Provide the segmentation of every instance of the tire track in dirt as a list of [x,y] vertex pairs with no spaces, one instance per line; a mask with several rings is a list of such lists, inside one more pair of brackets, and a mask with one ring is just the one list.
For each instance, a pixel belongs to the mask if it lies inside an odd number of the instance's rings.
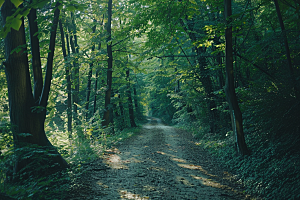
[[109,153],[105,155],[104,162],[107,167],[104,167],[103,163],[94,163],[93,170],[87,175],[86,182],[88,192],[77,199],[104,199],[110,200],[125,199],[148,200],[146,199],[169,200],[214,199],[214,200],[243,199],[248,199],[238,191],[238,190],[229,185],[223,171],[216,167],[214,163],[203,150],[192,142],[192,135],[186,132],[162,124],[159,119],[151,118],[150,122],[144,126],[141,133],[127,140],[120,144]]

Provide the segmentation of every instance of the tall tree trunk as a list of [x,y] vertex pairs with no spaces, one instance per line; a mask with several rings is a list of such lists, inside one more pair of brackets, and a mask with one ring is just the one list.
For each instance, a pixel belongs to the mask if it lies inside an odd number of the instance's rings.
[[[72,66],[69,62],[68,64],[68,71],[66,70],[67,77],[67,81],[68,85],[67,84],[68,94],[68,105],[69,109],[68,120],[68,131],[71,131],[70,133],[72,134],[72,129],[73,129],[72,125],[73,117],[72,107],[73,103],[72,94],[72,81],[71,83],[72,77],[72,72],[71,74],[72,68]],[[70,54],[71,54],[70,50],[69,35],[67,30],[66,32],[66,40],[67,48],[68,58],[70,58]],[[71,135],[69,135],[69,138],[73,136]]]
[[[40,83],[41,77],[35,77],[34,80],[38,80],[34,83],[39,85],[35,87],[35,96],[33,95],[31,85],[27,53],[26,52],[26,42],[24,24],[24,20],[22,17],[22,24],[19,30],[17,31],[13,29],[8,33],[4,41],[5,45],[5,57],[6,61],[4,63],[8,89],[10,113],[14,143],[16,148],[30,149],[23,153],[39,154],[32,148],[36,145],[49,149],[49,151],[57,156],[51,158],[47,156],[47,162],[43,163],[44,167],[51,166],[55,163],[60,164],[47,171],[57,170],[69,166],[66,162],[48,140],[45,133],[44,126],[46,115],[46,108],[49,95],[52,76],[53,60],[55,45],[55,39],[60,9],[55,9],[54,18],[50,37],[50,41],[45,80],[43,85],[41,88]],[[20,154],[14,168],[14,172],[17,173],[24,169],[29,171],[35,175],[40,175],[42,169],[37,169],[34,156],[23,158]],[[6,0],[1,8],[2,22],[6,24],[6,19],[14,13],[15,6],[11,2],[10,0]],[[33,23],[37,11],[33,10],[29,17],[31,30],[30,29],[31,35],[38,34],[33,32],[37,30],[36,24]],[[32,38],[33,44],[32,48],[38,48],[31,50],[37,52],[39,48],[36,42],[36,38]],[[41,76],[40,69],[36,69],[37,73],[33,76]],[[13,50],[21,46],[23,46],[20,52],[13,51]],[[35,63],[32,67],[39,68],[39,64]],[[37,57],[35,57],[32,62],[36,61]],[[58,2],[55,6],[59,6]]]
[[[91,81],[93,70],[93,62],[90,62],[89,67],[88,80],[87,85],[86,100],[85,104],[86,116],[86,121],[88,121],[89,107],[90,100],[91,86]],[[94,34],[96,30],[96,24],[92,29],[92,33]],[[95,44],[94,43],[91,50],[92,52],[93,53],[95,49]],[[94,21],[95,23],[95,20]]]
[[[71,64],[67,63],[67,53],[66,49],[64,32],[63,27],[61,20],[59,20],[59,25],[61,38],[62,48],[64,59],[66,61],[66,65],[65,69],[67,85],[67,113],[68,125],[68,129],[69,139],[72,139],[72,97],[71,84],[70,69],[70,65]],[[69,46],[68,44],[67,46]]]
[[231,0],[224,0],[225,12],[225,17],[227,25],[225,32],[225,38],[226,42],[225,47],[226,71],[226,76],[225,91],[227,99],[229,106],[231,116],[232,124],[234,135],[236,139],[236,143],[238,152],[242,155],[249,155],[249,151],[246,144],[244,136],[242,118],[242,114],[238,104],[234,86],[233,60],[232,39],[232,28],[230,24],[231,20],[230,19],[231,14],[232,16],[231,5]]
[[[96,110],[97,99],[98,91],[97,93],[98,87],[98,83],[99,69],[96,70],[95,81],[94,89],[95,93],[94,98],[94,103],[93,114],[95,114]],[[101,48],[101,41],[100,41],[98,47],[99,52]],[[103,21],[102,22],[103,24]]]
[[85,109],[86,114],[85,118],[87,122],[88,121],[89,111],[90,96],[91,90],[91,79],[93,71],[93,63],[90,63],[89,65],[90,69],[89,67],[88,79],[86,92],[86,96]]
[[95,114],[97,106],[97,100],[98,90],[97,92],[98,88],[98,80],[99,70],[97,70],[96,73],[95,81],[94,86],[94,93],[95,91],[94,98],[94,103],[93,114]]
[[[196,45],[193,49],[194,49],[197,55],[197,59],[199,66],[200,76],[197,76],[203,85],[205,92],[207,106],[207,110],[209,117],[210,132],[212,132],[212,133],[216,131],[216,123],[217,110],[215,109],[216,105],[214,98],[213,91],[213,86],[212,81],[210,77],[206,68],[207,64],[207,62],[206,58],[202,56],[202,53],[205,53],[206,50],[205,47],[199,47],[199,49]],[[195,27],[195,23],[193,20],[195,19],[188,20],[187,25],[186,25],[182,19],[180,22],[182,26],[193,42],[197,42],[197,36],[195,33],[196,31],[194,25]]]
[[286,32],[282,17],[279,6],[278,1],[279,0],[273,0],[275,4],[277,14],[280,26],[282,31],[284,42],[286,53],[287,58],[288,68],[290,74],[290,78],[291,84],[295,93],[296,98],[299,99],[300,97],[299,89],[297,85],[297,82],[294,75],[294,72],[291,59],[289,46]]
[[126,72],[128,84],[127,93],[128,102],[129,114],[130,123],[131,127],[135,127],[137,126],[135,122],[134,115],[133,104],[131,95],[130,82],[130,72],[128,68]]
[[34,80],[34,90],[33,94],[35,102],[36,101],[38,101],[40,97],[42,92],[43,84],[41,64],[40,52],[39,47],[39,43],[38,34],[34,34],[39,32],[38,31],[38,25],[36,20],[37,18],[36,9],[31,9],[29,15],[28,14],[28,19],[30,34],[31,47],[32,59],[33,76]]
[[71,23],[69,24],[70,40],[70,44],[72,52],[75,56],[73,63],[73,70],[74,76],[72,76],[72,81],[74,85],[74,90],[72,91],[73,103],[73,110],[74,108],[73,117],[77,131],[77,135],[81,143],[85,138],[81,126],[80,127],[81,122],[79,118],[78,111],[78,107],[80,99],[79,97],[80,77],[79,78],[80,69],[77,57],[79,53],[79,47],[77,43],[77,33],[75,21],[75,17],[72,11],[71,13]]
[[134,102],[136,114],[138,118],[139,120],[141,115],[140,109],[138,104],[138,100],[137,91],[136,85],[135,84],[133,88],[134,96]]
[[121,97],[122,96],[118,95],[119,101],[120,114],[121,118],[121,128],[119,129],[123,130],[126,126],[125,122],[124,107],[122,102],[121,101]]
[[208,71],[205,67],[207,64],[206,58],[204,58],[200,55],[205,52],[205,48],[199,48],[195,47],[197,55],[197,58],[200,70],[200,76],[199,78],[204,87],[207,105],[207,106],[209,117],[210,132],[214,133],[215,132],[217,128],[216,127],[217,115],[216,104],[214,99],[213,90],[213,86],[212,81],[208,73]]
[[[78,118],[77,113],[78,115],[78,111],[79,97],[79,65],[77,61],[77,59],[76,58],[73,62],[73,69],[74,75],[73,79],[74,89],[72,93],[73,93],[73,100],[74,106],[73,104],[74,112],[74,117],[77,124],[78,122]],[[79,53],[79,47],[77,41],[77,33],[75,21],[75,17],[72,11],[71,14],[71,23],[69,24],[70,40],[70,44],[72,52],[75,55]]]
[[105,110],[104,112],[102,126],[104,127],[108,127],[110,120],[110,111],[109,107],[111,98],[111,94],[112,78],[112,73],[113,59],[112,52],[111,33],[111,29],[112,11],[112,0],[108,0],[108,13],[107,32],[108,35],[107,40],[107,52],[108,58],[107,63],[108,61],[107,76],[107,86],[105,94]]

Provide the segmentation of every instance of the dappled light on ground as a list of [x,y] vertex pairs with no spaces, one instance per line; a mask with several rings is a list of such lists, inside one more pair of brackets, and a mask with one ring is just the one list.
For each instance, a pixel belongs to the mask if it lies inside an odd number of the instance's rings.
[[186,160],[178,158],[171,158],[171,160],[178,162],[184,163],[188,162]]
[[150,199],[149,197],[145,196],[144,197],[138,194],[136,194],[129,192],[125,190],[121,190],[119,191],[120,195],[121,200],[122,199],[126,199],[141,200],[146,200]]
[[109,155],[105,155],[105,159],[104,161],[107,165],[113,169],[128,169],[128,166],[124,164],[126,163],[128,163],[131,161],[127,160],[122,160],[120,156],[119,155],[111,154],[107,154]]
[[109,186],[105,185],[103,182],[99,181],[96,182],[98,183],[95,183],[104,188],[109,188]]
[[190,187],[194,187],[195,185],[194,184],[189,182],[190,181],[185,178],[181,176],[176,176],[176,180],[179,182],[183,183],[185,185]]
[[178,166],[189,169],[195,170],[199,170],[205,174],[213,177],[217,177],[214,175],[210,174],[200,166],[191,164],[178,164]]
[[[177,162],[177,166],[188,169],[193,170],[198,170],[202,172],[204,176],[205,175],[211,177],[217,177],[217,175],[210,174],[207,170],[203,169],[203,167],[198,165],[190,164],[185,160],[181,158],[179,158],[174,155],[159,151],[156,152],[159,153],[159,154],[169,156],[172,161],[179,162],[178,164]],[[233,189],[216,181],[202,176],[198,176],[191,174],[190,175],[190,176],[197,180],[199,180],[202,185],[208,186],[216,188],[227,189],[233,190]],[[176,176],[176,179],[177,181],[182,183],[187,186],[195,186],[195,185],[191,183],[185,178],[181,176]]]
[[196,145],[191,142],[190,137],[187,137],[173,128],[155,123],[146,125],[153,128],[144,128],[140,135],[136,135],[112,150],[108,150],[104,155],[104,159],[102,164],[108,166],[107,170],[97,169],[91,176],[93,182],[92,186],[95,193],[100,193],[100,199],[108,200],[115,199],[134,199],[138,200],[155,199],[169,200],[182,199],[188,200],[191,199],[210,199],[214,200],[233,199],[245,199],[241,197],[233,198],[233,196],[240,195],[232,187],[227,185],[225,181],[231,176],[226,174],[226,180],[222,178],[225,176],[223,171],[216,174],[211,170],[213,166],[210,159],[203,155]]

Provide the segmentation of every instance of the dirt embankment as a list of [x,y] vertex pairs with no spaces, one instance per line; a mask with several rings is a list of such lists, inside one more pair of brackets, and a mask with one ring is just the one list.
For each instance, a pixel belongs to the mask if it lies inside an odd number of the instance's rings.
[[215,199],[251,199],[240,192],[239,185],[234,184],[229,180],[233,177],[217,165],[207,153],[193,142],[193,138],[191,134],[162,124],[159,119],[151,118],[148,123],[143,128],[141,133],[123,142],[106,154],[104,160],[92,164],[88,166],[89,170],[82,179],[83,189],[77,194],[74,193],[72,200],[87,199],[105,199],[109,200],[128,199],[146,200],[147,199],[168,200]]

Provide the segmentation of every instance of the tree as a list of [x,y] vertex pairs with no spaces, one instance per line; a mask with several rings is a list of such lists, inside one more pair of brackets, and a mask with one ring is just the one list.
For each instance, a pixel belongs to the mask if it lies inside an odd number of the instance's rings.
[[243,155],[248,155],[249,151],[246,144],[244,136],[243,128],[242,113],[239,107],[238,102],[235,91],[234,82],[233,58],[232,41],[232,28],[230,24],[230,18],[232,14],[231,7],[231,0],[224,0],[224,4],[225,10],[224,12],[227,26],[225,32],[225,38],[226,42],[225,46],[226,74],[225,91],[229,107],[231,117],[233,132],[236,139],[236,143],[238,152]]
[[[88,121],[89,107],[90,100],[91,86],[91,80],[93,72],[93,69],[94,65],[92,61],[89,65],[88,81],[87,83],[86,100],[85,105],[86,103],[85,107],[86,111],[86,121]],[[92,33],[94,34],[96,30],[96,25],[94,25],[92,29]],[[92,54],[95,50],[95,44],[93,44],[92,49],[91,48]],[[96,22],[96,20],[93,21]]]
[[[67,109],[68,127],[69,139],[71,139],[72,135],[72,101],[71,80],[70,69],[71,67],[69,63],[67,63],[66,64],[66,69],[65,74],[66,72],[67,90]],[[61,20],[59,20],[59,25],[61,37],[62,48],[64,59],[67,62],[67,54],[65,42],[63,26]],[[66,34],[67,46],[68,47],[69,47],[68,38]],[[69,51],[68,53],[70,54]]]
[[[44,128],[44,124],[46,116],[46,108],[49,95],[52,76],[53,61],[55,46],[55,41],[59,15],[60,11],[57,6],[61,5],[57,2],[54,11],[53,24],[51,28],[49,47],[49,51],[47,59],[47,65],[44,83],[42,77],[39,52],[38,30],[36,20],[36,9],[32,8],[28,16],[30,27],[31,44],[34,91],[32,91],[28,60],[24,23],[24,17],[21,18],[21,23],[19,28],[13,27],[7,34],[5,38],[5,69],[8,91],[10,115],[15,148],[22,148],[26,150],[23,154],[18,156],[17,160],[14,167],[14,172],[17,173],[25,169],[35,173],[40,173],[41,169],[38,171],[34,162],[34,157],[21,157],[29,153],[36,154],[33,148],[25,149],[31,145],[32,147],[47,148],[54,156],[47,155],[49,166],[56,163],[52,170],[56,170],[68,167],[67,163],[47,139]],[[7,21],[14,13],[16,7],[10,0],[6,0],[1,8],[2,20],[8,26]]]
[[279,22],[283,36],[284,43],[285,47],[287,60],[288,68],[290,76],[291,82],[292,87],[295,93],[296,98],[298,99],[300,98],[299,89],[297,85],[297,83],[294,75],[294,71],[291,58],[289,45],[288,42],[287,36],[284,24],[282,19],[281,12],[279,6],[278,0],[272,0],[274,1],[277,14]]
[[113,57],[112,52],[111,31],[112,11],[112,0],[108,0],[108,19],[106,27],[107,29],[107,52],[108,58],[107,63],[108,61],[107,76],[107,86],[105,94],[105,110],[104,112],[102,126],[107,128],[110,122],[110,108],[109,108],[111,97],[112,77]]
[[131,127],[135,127],[137,126],[135,122],[134,115],[133,104],[131,92],[130,83],[130,71],[128,68],[126,71],[126,76],[128,83],[127,93],[128,103],[129,113],[130,123]]

